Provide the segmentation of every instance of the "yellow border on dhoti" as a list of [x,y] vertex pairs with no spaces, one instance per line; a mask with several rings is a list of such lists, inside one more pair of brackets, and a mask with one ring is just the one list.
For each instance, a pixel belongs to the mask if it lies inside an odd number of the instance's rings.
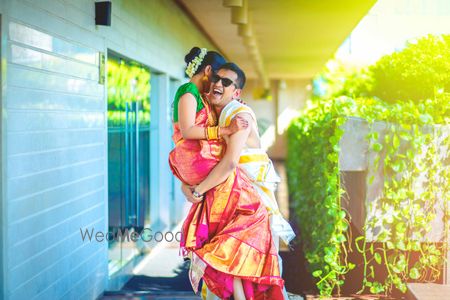
[[269,160],[267,154],[246,154],[239,157],[239,163],[259,162],[268,162]]
[[225,126],[229,126],[231,122],[231,119],[236,115],[242,111],[246,111],[250,113],[248,108],[244,106],[242,106],[232,111],[230,115],[226,118],[225,122]]

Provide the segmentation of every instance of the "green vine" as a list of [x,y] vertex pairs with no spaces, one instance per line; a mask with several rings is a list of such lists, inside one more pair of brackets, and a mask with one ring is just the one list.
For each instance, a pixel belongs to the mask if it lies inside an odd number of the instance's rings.
[[[435,93],[426,100],[401,100],[385,102],[375,97],[360,97],[383,88],[376,75],[366,76],[389,65],[389,57],[384,57],[371,71],[362,71],[365,77],[352,87],[353,98],[348,96],[349,85],[338,80],[342,90],[334,89],[330,100],[324,101],[323,95],[314,102],[310,102],[299,118],[294,120],[288,130],[288,151],[287,164],[289,191],[300,232],[300,236],[306,258],[321,295],[339,294],[347,273],[354,269],[356,264],[362,264],[363,279],[360,292],[391,294],[396,291],[405,292],[407,281],[436,282],[440,277],[448,247],[450,204],[449,190],[450,172],[448,163],[450,148],[450,94],[446,93],[448,85],[441,75],[434,89],[426,88],[419,89],[429,94],[431,89]],[[366,121],[369,129],[367,137],[369,161],[367,183],[369,189],[377,180],[381,185],[381,191],[366,209],[366,222],[364,226],[364,235],[355,237],[353,243],[360,258],[356,261],[349,262],[346,255],[352,251],[352,234],[348,221],[350,217],[341,205],[342,190],[340,182],[339,157],[339,142],[343,134],[342,126],[350,116],[361,118]],[[437,53],[422,54],[426,50],[449,52],[448,44],[436,50],[436,44],[450,42],[448,38],[436,37],[437,42],[427,47],[433,37],[428,37],[405,49],[405,56],[400,53],[390,57],[399,66],[404,66],[401,57],[405,59],[418,51],[422,57],[431,57]],[[442,221],[443,227],[439,236],[431,236],[433,222]],[[405,75],[400,80],[414,82],[412,78]],[[399,88],[405,96],[409,88]],[[350,81],[355,82],[355,73],[351,73]],[[433,68],[440,69],[442,65],[432,64]],[[419,70],[430,71],[422,65]],[[395,70],[390,70],[390,74],[396,74]],[[414,75],[420,77],[420,73]]]
[[342,210],[340,199],[343,192],[341,188],[338,164],[339,152],[338,143],[344,131],[340,128],[346,120],[340,109],[344,109],[345,103],[337,102],[330,102],[317,104],[307,109],[303,116],[293,122],[288,131],[289,148],[288,153],[288,167],[289,188],[292,198],[296,200],[293,206],[299,221],[302,239],[307,259],[311,267],[313,276],[318,278],[317,286],[323,294],[329,294],[344,283],[343,275],[356,266],[347,262],[345,244],[349,239],[349,224],[346,218],[346,213]]
[[[382,194],[368,209],[370,215],[364,231],[372,233],[357,239],[369,244],[370,255],[374,259],[367,261],[367,248],[357,248],[358,252],[362,254],[365,260],[364,267],[373,269],[376,265],[384,265],[387,275],[383,283],[375,279],[374,274],[365,272],[362,290],[367,287],[373,293],[392,293],[392,287],[396,288],[402,292],[406,292],[406,282],[415,280],[436,282],[439,277],[446,251],[442,251],[446,243],[439,246],[435,243],[441,239],[445,241],[444,235],[437,240],[428,236],[432,229],[431,223],[436,219],[436,209],[440,206],[444,210],[439,200],[449,199],[438,195],[444,195],[440,190],[445,186],[436,181],[444,172],[443,159],[439,157],[438,148],[446,144],[436,144],[435,139],[444,134],[441,130],[431,130],[432,118],[423,105],[417,106],[410,102],[390,106],[389,113],[385,115],[386,128],[381,140],[377,131],[371,131],[368,136],[370,143],[370,149],[379,155],[372,166],[372,170],[378,170],[381,164],[384,185]],[[427,109],[441,107],[445,111],[448,98],[438,101],[426,101]],[[411,262],[411,255],[415,252],[420,253],[420,259],[416,262]],[[368,185],[372,185],[373,175],[369,180]],[[375,242],[381,242],[381,246],[377,247]]]

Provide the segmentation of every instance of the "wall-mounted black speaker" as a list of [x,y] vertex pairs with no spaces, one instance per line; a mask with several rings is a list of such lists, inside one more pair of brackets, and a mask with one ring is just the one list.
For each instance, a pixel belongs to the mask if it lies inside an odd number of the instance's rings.
[[98,25],[110,26],[111,24],[111,1],[104,1],[100,2],[96,2],[95,5],[95,24]]

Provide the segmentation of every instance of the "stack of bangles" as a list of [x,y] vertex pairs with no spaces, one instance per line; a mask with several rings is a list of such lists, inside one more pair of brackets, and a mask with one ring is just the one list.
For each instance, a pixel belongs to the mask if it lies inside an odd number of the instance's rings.
[[210,127],[212,126],[205,128],[205,133],[207,140],[215,140],[220,138],[220,127],[218,126]]

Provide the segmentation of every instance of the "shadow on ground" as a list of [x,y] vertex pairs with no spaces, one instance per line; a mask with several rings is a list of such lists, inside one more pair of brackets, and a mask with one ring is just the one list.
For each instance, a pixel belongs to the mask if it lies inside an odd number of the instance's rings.
[[283,277],[285,280],[286,290],[291,293],[302,295],[307,294],[315,294],[318,292],[312,277],[308,271],[306,267],[306,261],[302,249],[301,245],[295,245],[293,251],[281,251],[280,255],[283,261]]
[[122,290],[139,291],[150,291],[154,292],[167,291],[189,291],[193,294],[188,275],[189,267],[189,262],[185,262],[177,268],[174,272],[177,275],[173,277],[156,277],[141,275],[136,275],[131,278],[125,285]]

